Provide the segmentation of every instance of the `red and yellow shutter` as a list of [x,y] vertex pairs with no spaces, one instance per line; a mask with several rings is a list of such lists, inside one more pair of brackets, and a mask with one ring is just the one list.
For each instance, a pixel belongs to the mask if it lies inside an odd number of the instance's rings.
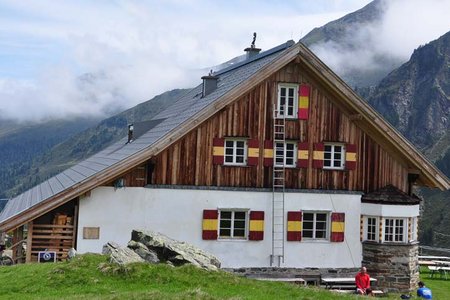
[[218,210],[203,210],[203,214],[202,233],[202,239],[205,240],[216,240],[218,235]]
[[298,119],[303,120],[307,120],[309,116],[309,103],[310,87],[311,86],[302,84],[299,88],[298,107]]
[[298,158],[297,163],[297,167],[300,168],[306,168],[308,167],[309,153],[309,146],[307,142],[299,142],[298,145],[298,152],[297,156]]
[[313,168],[323,168],[324,162],[324,144],[322,143],[316,143],[314,144],[313,157]]
[[273,166],[273,159],[274,155],[273,150],[273,141],[267,140],[265,140],[264,143],[264,166]]
[[302,235],[302,212],[293,212],[291,211],[287,213],[287,241],[301,241]]
[[264,234],[264,211],[252,211],[251,210],[249,220],[250,218],[249,225],[249,240],[255,240],[253,241],[263,240]]
[[213,164],[217,165],[221,165],[224,164],[224,139],[222,138],[214,138],[213,141]]
[[345,223],[345,214],[343,213],[332,213],[331,216],[331,236],[330,238],[331,242],[342,242],[344,241]]
[[258,165],[259,155],[259,141],[254,139],[250,139],[252,140],[248,140],[248,154],[247,165],[252,166],[256,166]]
[[345,166],[347,170],[352,170],[356,169],[357,155],[357,149],[356,145],[352,144],[347,144],[346,147],[346,155]]

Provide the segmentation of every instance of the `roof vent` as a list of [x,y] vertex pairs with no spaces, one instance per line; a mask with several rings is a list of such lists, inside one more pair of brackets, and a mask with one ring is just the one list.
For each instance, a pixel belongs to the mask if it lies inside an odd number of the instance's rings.
[[129,124],[128,127],[128,139],[127,143],[131,143],[132,142],[134,137],[133,136],[134,126],[133,124]]
[[255,31],[253,35],[253,39],[251,45],[251,46],[243,50],[246,52],[246,59],[249,59],[257,55],[261,50],[260,48],[256,48],[255,44],[256,40],[257,34]]
[[213,73],[212,69],[209,74],[206,76],[201,77],[201,78],[203,81],[202,97],[204,97],[208,95],[216,89],[217,87],[218,76],[214,76]]

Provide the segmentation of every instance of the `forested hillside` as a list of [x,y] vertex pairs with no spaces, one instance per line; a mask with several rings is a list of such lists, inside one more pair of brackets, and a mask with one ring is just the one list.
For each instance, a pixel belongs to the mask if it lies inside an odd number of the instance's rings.
[[[100,120],[92,118],[78,118],[71,120],[55,120],[37,124],[22,124],[4,120],[0,122],[0,198],[4,198],[8,196],[7,190],[15,185],[20,181],[33,181],[32,179],[24,178],[31,167],[35,158],[40,155],[47,152],[53,147],[70,137],[96,124]],[[35,168],[34,171],[36,173],[35,180],[39,180],[39,168]]]
[[[127,124],[147,120],[173,103],[185,90],[177,89],[164,93],[112,117],[106,119],[95,125],[78,119],[70,122],[55,122],[51,122],[46,126],[33,127],[23,132],[19,136],[12,134],[0,139],[0,157],[5,165],[0,170],[0,198],[10,198],[20,193],[82,160],[94,154],[122,137],[126,134]],[[76,128],[82,123],[87,129],[75,135],[68,133],[67,123],[73,124]],[[15,157],[22,158],[19,162]]]

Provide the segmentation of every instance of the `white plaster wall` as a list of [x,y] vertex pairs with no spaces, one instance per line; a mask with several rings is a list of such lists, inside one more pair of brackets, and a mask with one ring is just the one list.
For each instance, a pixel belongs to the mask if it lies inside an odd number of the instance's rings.
[[376,216],[389,217],[415,217],[419,216],[419,205],[386,205],[367,203],[361,203],[361,211],[362,215]]
[[[206,190],[171,189],[129,188],[115,190],[111,187],[100,187],[93,190],[90,196],[80,200],[77,247],[79,252],[101,252],[102,246],[108,241],[114,241],[125,246],[130,239],[132,229],[149,229],[161,232],[175,239],[186,241],[214,254],[221,260],[223,267],[268,267],[271,250],[271,220],[272,194],[267,192],[220,191]],[[285,267],[321,267],[325,268],[356,267],[360,266],[362,258],[362,248],[359,238],[359,223],[361,211],[360,195],[350,194],[285,193],[285,211],[307,210],[345,212],[345,242],[333,243],[326,241],[309,241],[305,239],[301,242],[285,242]],[[223,240],[209,241],[202,240],[202,214],[204,209],[216,209],[219,208],[238,208],[265,211],[264,241]],[[100,240],[85,240],[82,236],[82,227],[100,227]]]

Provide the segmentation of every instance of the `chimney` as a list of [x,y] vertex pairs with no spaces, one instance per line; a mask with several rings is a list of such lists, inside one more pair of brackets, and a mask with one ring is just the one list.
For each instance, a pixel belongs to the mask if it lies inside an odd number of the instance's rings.
[[134,126],[133,124],[129,124],[128,127],[128,139],[127,143],[131,143],[133,140],[133,136]]
[[256,35],[257,37],[256,31],[253,35],[253,39],[250,47],[249,47],[243,50],[246,52],[246,59],[249,59],[257,55],[261,50],[260,48],[256,48],[255,44],[256,40]]
[[218,77],[213,75],[212,69],[209,74],[200,78],[203,80],[202,97],[205,97],[215,90],[217,87],[217,85]]

